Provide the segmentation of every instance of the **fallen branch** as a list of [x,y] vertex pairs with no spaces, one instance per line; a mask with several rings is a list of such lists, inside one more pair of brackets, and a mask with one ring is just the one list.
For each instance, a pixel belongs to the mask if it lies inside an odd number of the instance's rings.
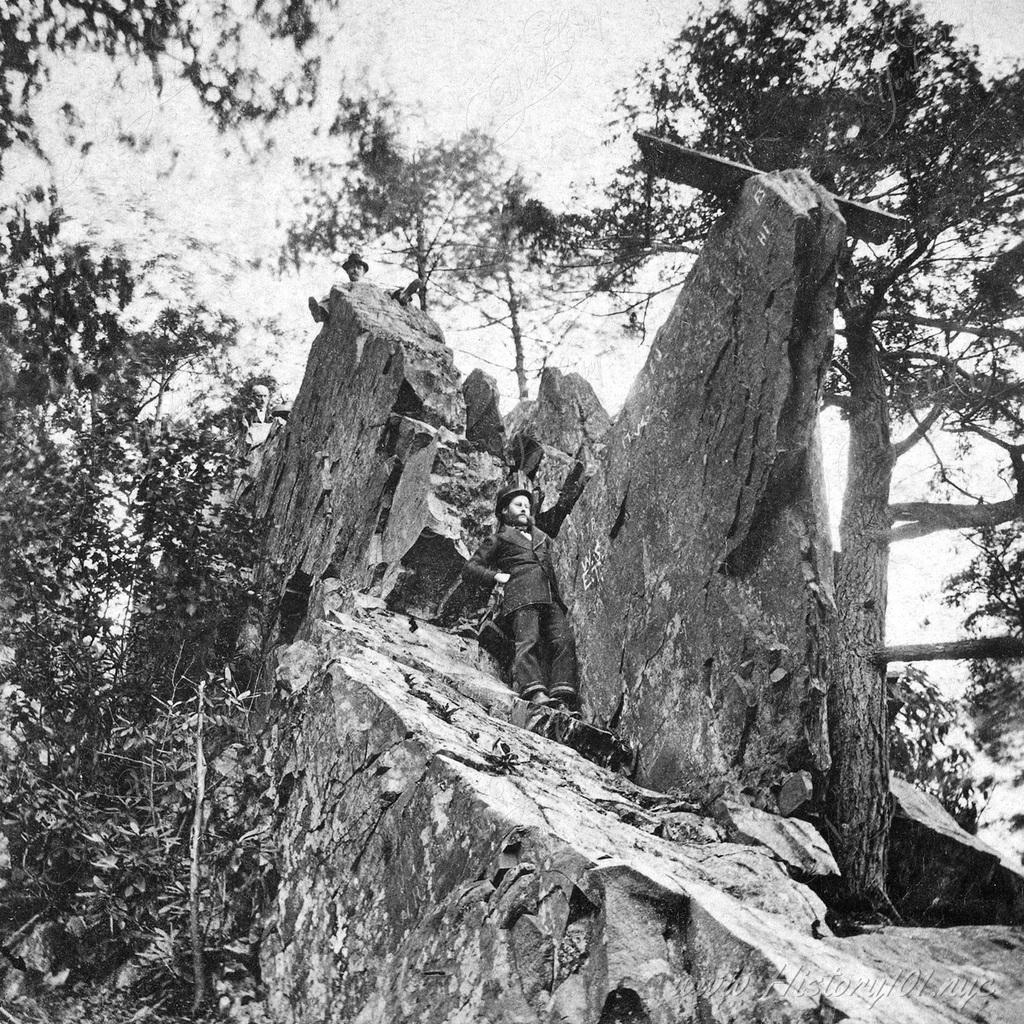
[[883,665],[897,661],[908,662],[941,660],[970,660],[990,658],[1001,659],[1024,658],[1024,638],[1009,635],[934,643],[897,645],[881,648],[871,657],[874,664]]

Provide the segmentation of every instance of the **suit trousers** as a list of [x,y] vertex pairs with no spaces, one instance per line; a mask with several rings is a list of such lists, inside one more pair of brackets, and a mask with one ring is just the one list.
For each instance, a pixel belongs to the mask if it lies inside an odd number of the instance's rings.
[[550,654],[549,686],[570,686],[576,692],[576,656],[574,640],[570,626],[560,605],[553,603],[533,604],[516,609],[512,614],[515,648],[512,670],[514,688],[519,694],[539,683],[543,685],[546,681],[542,663],[542,648],[546,643]]

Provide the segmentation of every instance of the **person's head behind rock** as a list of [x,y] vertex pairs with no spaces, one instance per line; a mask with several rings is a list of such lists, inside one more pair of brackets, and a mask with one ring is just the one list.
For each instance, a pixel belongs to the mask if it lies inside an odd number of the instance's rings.
[[369,268],[367,263],[363,258],[360,253],[353,251],[348,256],[342,267],[346,272],[351,281],[355,282],[368,273]]

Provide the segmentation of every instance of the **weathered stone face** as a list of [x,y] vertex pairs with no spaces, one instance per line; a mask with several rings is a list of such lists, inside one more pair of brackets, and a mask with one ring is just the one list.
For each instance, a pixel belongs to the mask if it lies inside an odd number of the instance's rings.
[[[778,829],[762,840],[747,835],[773,816],[762,813],[725,843],[715,821],[678,809],[679,801],[635,786],[549,740],[512,727],[484,709],[501,707],[502,689],[493,677],[472,667],[473,643],[377,610],[347,615],[330,609],[312,639],[281,650],[278,669],[292,694],[273,717],[279,731],[280,884],[262,950],[262,972],[275,1018],[286,1024],[361,1022],[543,1022],[814,1021],[854,1019],[868,1023],[947,1024],[970,1020],[1009,1022],[1024,1000],[1019,974],[1020,937],[1012,928],[955,929],[955,941],[920,931],[843,939],[828,934],[823,903],[778,860]],[[974,963],[983,964],[986,992],[998,992],[999,1002],[968,998]],[[919,975],[901,990],[911,968]]]
[[499,409],[499,392],[494,378],[478,368],[472,371],[463,383],[463,394],[466,406],[466,437],[473,444],[498,457],[504,457],[506,442],[505,427]]
[[272,566],[264,581],[265,590],[283,594],[277,619],[282,637],[294,636],[324,579],[341,579],[348,590],[373,588],[397,609],[432,618],[450,600],[462,565],[481,536],[504,471],[496,456],[475,449],[462,434],[466,414],[458,375],[437,324],[413,307],[403,307],[372,285],[360,283],[332,290],[330,317],[312,347],[304,379],[286,426],[259,450],[251,499],[267,528],[267,549]]
[[689,785],[707,777],[733,777],[756,787],[769,787],[790,771],[828,766],[823,684],[832,616],[830,547],[816,428],[821,381],[832,348],[835,266],[844,224],[831,199],[800,172],[786,172],[750,180],[737,203],[713,232],[612,429],[605,436],[606,452],[560,536],[558,566],[576,630],[586,709],[601,720],[613,722],[640,748],[642,780],[661,786]]
[[912,919],[929,924],[1019,924],[1024,921],[1024,877],[1019,866],[1009,863],[985,843],[962,829],[936,799],[896,776],[889,779],[896,812],[891,826],[887,887],[889,894],[900,911]]
[[589,383],[577,373],[565,373],[554,367],[546,367],[542,373],[537,399],[520,402],[508,415],[505,426],[511,441],[520,433],[574,457],[582,450],[591,453],[610,428],[611,421]]
[[504,467],[496,457],[447,431],[403,418],[394,424],[400,438],[393,443],[401,465],[397,482],[379,522],[369,557],[375,581],[369,592],[385,597],[388,607],[430,620],[444,617],[449,621],[487,596],[473,592],[461,582],[461,568],[493,527],[493,502],[504,475]]

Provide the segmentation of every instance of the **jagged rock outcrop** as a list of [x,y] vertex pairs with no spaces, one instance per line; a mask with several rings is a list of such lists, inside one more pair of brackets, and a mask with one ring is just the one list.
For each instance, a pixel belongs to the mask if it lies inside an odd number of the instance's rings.
[[890,847],[887,886],[890,895],[905,914],[920,922],[939,925],[960,924],[1021,924],[1024,920],[1024,873],[981,840],[962,829],[935,798],[894,775],[890,780],[895,812],[890,832]]
[[576,629],[587,713],[616,724],[640,749],[640,778],[647,784],[670,787],[709,777],[733,778],[767,790],[795,769],[823,770],[829,763],[824,696],[832,604],[832,563],[816,426],[821,383],[832,347],[835,267],[845,228],[832,199],[801,172],[786,172],[753,178],[709,238],[605,443],[607,449],[560,538],[558,564]]
[[[676,784],[673,793],[634,784],[622,752],[553,711],[544,736],[520,727],[530,719],[473,638],[436,628],[466,596],[451,586],[465,555],[487,529],[504,466],[462,431],[460,389],[436,324],[366,285],[336,291],[288,426],[263,446],[248,497],[267,518],[267,554],[279,571],[261,581],[280,602],[262,697],[265,754],[275,765],[277,889],[264,921],[261,966],[274,1017],[288,1024],[399,1022],[612,1024],[689,1021],[1008,1023],[1024,1016],[1020,928],[891,929],[843,937],[831,900],[838,887],[834,862],[810,823],[773,815],[774,783],[785,780],[787,809],[802,807],[810,775],[827,761],[817,680],[828,652],[830,556],[816,464],[815,403],[830,321],[831,263],[842,224],[804,177],[783,174],[755,184],[717,233],[660,339],[564,538],[563,578],[581,613],[585,684],[591,709],[621,722],[640,743],[647,778]],[[571,471],[558,488],[573,496],[585,474],[569,453],[549,446]],[[766,224],[766,254],[753,261],[741,246]]]
[[801,879],[838,884],[840,872],[832,854],[819,832],[808,822],[771,813],[733,800],[723,799],[716,802],[712,810],[717,821],[723,825],[729,838],[739,842],[754,843],[767,847],[783,862],[794,876]]
[[537,398],[520,402],[507,416],[505,425],[510,440],[523,435],[573,456],[577,455],[581,449],[592,452],[610,428],[611,420],[588,382],[577,373],[565,373],[554,367],[546,367],[542,372]]
[[504,457],[507,441],[504,423],[499,408],[499,392],[495,378],[478,368],[468,375],[462,387],[466,408],[466,437],[472,443],[493,455]]
[[542,374],[537,400],[522,400],[507,416],[505,422],[510,460],[524,481],[528,481],[541,496],[537,522],[548,534],[555,534],[582,492],[611,421],[588,382],[576,373],[563,374],[558,368],[546,367]]
[[282,639],[292,638],[317,600],[322,580],[341,579],[347,591],[365,588],[386,598],[393,608],[432,619],[454,600],[461,565],[482,537],[494,497],[505,471],[498,457],[475,448],[464,435],[465,407],[457,371],[436,323],[414,307],[400,305],[371,284],[359,283],[331,289],[330,318],[314,341],[299,394],[285,426],[259,450],[257,476],[247,498],[264,524],[272,564],[261,585],[271,599],[268,615]]
[[347,613],[329,600],[313,636],[278,652],[278,670],[294,694],[274,717],[279,738],[281,881],[261,960],[275,1015],[283,1022],[519,1022],[838,1021],[920,1024],[1009,1020],[1024,1009],[1018,929],[957,928],[939,937],[897,930],[845,939],[830,936],[819,897],[794,879],[768,846],[723,841],[715,822],[679,807],[679,800],[634,785],[551,741],[511,727],[484,708],[501,709],[500,683],[476,667],[471,642],[376,610]]

